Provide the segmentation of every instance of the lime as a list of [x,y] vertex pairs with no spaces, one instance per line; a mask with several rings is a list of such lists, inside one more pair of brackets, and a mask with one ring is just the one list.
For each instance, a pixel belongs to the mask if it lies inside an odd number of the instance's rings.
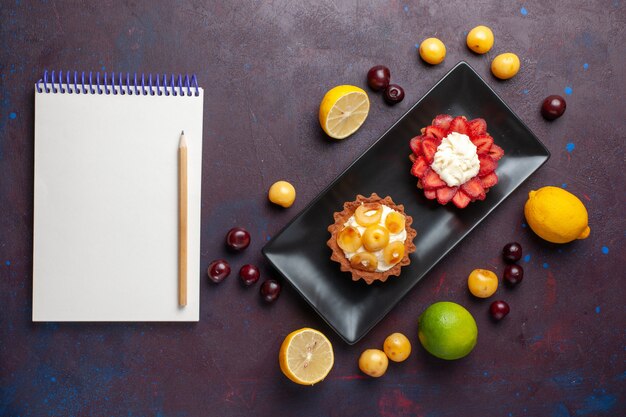
[[418,319],[418,338],[425,349],[433,355],[441,359],[452,360],[461,358],[469,354],[476,344],[478,333],[476,323],[472,315],[461,305],[451,302],[437,302],[428,307]]

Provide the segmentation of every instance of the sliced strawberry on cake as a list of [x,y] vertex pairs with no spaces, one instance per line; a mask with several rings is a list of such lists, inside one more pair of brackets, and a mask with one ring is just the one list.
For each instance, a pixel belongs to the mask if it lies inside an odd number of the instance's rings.
[[411,153],[410,158],[412,163],[411,174],[418,178],[417,186],[423,190],[426,198],[435,200],[444,205],[451,201],[459,208],[465,208],[471,201],[484,200],[489,189],[497,184],[498,178],[495,172],[499,160],[504,154],[503,149],[494,143],[493,137],[488,134],[486,120],[479,118],[468,121],[464,116],[455,117],[442,113],[434,118],[431,125],[421,129],[421,135],[412,138],[410,142]]

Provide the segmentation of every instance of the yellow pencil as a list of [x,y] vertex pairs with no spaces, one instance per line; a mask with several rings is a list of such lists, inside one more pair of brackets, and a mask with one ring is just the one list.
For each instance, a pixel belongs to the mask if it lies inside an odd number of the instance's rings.
[[188,205],[187,150],[188,152],[187,142],[183,131],[181,133],[178,153],[179,171],[179,239],[179,274],[178,278],[179,298],[179,306],[187,306],[187,259],[188,219],[187,219]]

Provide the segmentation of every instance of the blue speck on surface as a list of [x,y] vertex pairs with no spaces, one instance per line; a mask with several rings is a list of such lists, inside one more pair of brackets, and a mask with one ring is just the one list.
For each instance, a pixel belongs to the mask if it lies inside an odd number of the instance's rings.
[[15,112],[11,112],[9,115],[9,118],[12,119],[16,119],[17,115]]
[[409,12],[409,6],[407,5],[406,4],[403,8],[404,12],[407,13]]
[[596,306],[595,309],[595,313],[598,314],[601,312],[601,308],[600,306]]
[[418,50],[420,46],[421,45],[416,43],[415,46]]
[[103,65],[101,68],[102,71],[105,71],[106,70],[106,66]]
[[508,415],[508,417],[513,417],[513,413],[511,412],[509,412]]
[[267,236],[266,239],[268,241],[272,240],[271,239],[271,236]]
[[567,183],[562,183],[561,187],[562,185],[562,188],[565,188],[563,189],[567,188]]
[[584,63],[583,65],[583,69],[586,70],[589,68],[589,64],[588,63]]
[[486,376],[484,377],[488,376],[488,372],[486,371],[484,371],[483,374],[483,376]]
[[543,266],[544,269],[548,269],[549,268],[549,264],[544,262],[542,266]]
[[56,377],[50,377],[50,381],[52,382],[56,382],[56,380],[57,382]]
[[526,16],[528,13],[527,9],[525,7],[521,7],[520,12],[523,16]]
[[523,94],[528,94],[529,92],[529,90],[528,89],[524,89],[523,92]]
[[580,416],[591,415],[596,415],[599,413],[604,413],[609,412],[613,408],[617,401],[616,397],[612,395],[606,393],[604,389],[594,390],[594,394],[589,396],[585,399],[584,406],[576,411],[576,415]]
[[601,250],[603,254],[608,254],[609,252],[609,248],[607,246],[603,246]]
[[552,417],[571,417],[571,415],[568,410],[564,403],[558,403],[552,415]]
[[565,94],[567,95],[571,95],[573,91],[572,88],[573,87],[568,86],[567,85],[564,89]]
[[566,144],[566,150],[571,153],[575,148],[575,144],[572,142],[570,142]]
[[531,258],[531,256],[532,255],[528,254],[523,257],[525,258],[523,258],[525,262],[529,262]]
[[250,71],[250,70],[252,67],[253,66],[249,63],[245,63],[243,67],[245,71]]
[[523,222],[522,222],[521,226],[522,228],[526,228],[527,226],[527,224]]
[[5,260],[5,265],[8,266],[12,265],[11,264],[11,263],[8,259],[6,262]]

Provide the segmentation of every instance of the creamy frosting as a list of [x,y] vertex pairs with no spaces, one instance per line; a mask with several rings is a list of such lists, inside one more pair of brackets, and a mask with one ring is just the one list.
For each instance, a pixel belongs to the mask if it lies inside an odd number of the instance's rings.
[[[390,265],[385,262],[383,254],[383,249],[375,252],[370,252],[378,259],[378,264],[376,272],[383,272],[392,268],[395,264]],[[407,237],[406,228],[405,228],[399,233],[393,234],[389,231],[389,243],[399,241],[404,243]],[[358,224],[354,215],[353,215],[344,223],[344,227],[351,226],[356,228],[362,236],[366,228]],[[385,226],[385,221],[389,213],[397,211],[387,206],[382,205],[383,212],[379,221],[379,225]],[[362,246],[355,252],[343,252],[349,261],[356,253],[364,252],[365,248]],[[375,210],[364,213],[367,215],[373,214]]]
[[431,166],[432,168],[448,186],[452,187],[461,185],[478,174],[480,165],[477,154],[477,148],[471,141],[468,135],[452,132],[443,139],[434,156],[434,160]]

